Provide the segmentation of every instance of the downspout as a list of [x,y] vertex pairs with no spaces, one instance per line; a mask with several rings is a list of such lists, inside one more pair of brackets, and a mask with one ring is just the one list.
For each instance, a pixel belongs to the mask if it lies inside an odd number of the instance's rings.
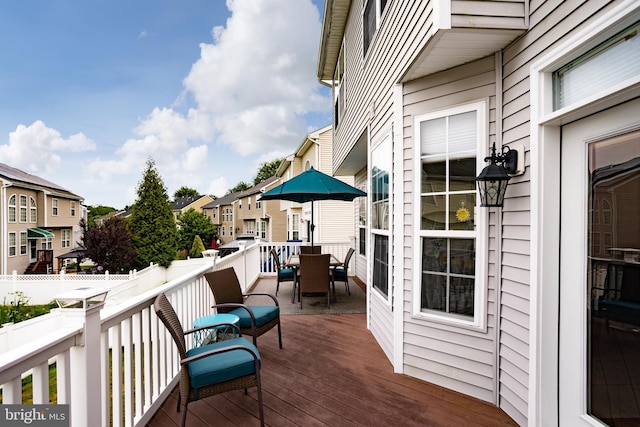
[[[496,228],[495,226],[496,234],[495,238],[496,244],[496,292],[495,311],[494,315],[495,321],[493,342],[494,340],[494,376],[493,380],[494,386],[494,403],[497,407],[500,401],[499,397],[500,359],[500,341],[499,343],[501,324],[501,292],[502,270],[502,209],[495,216]],[[495,122],[496,145],[502,148],[503,138],[503,94],[502,51],[495,52],[496,103]]]

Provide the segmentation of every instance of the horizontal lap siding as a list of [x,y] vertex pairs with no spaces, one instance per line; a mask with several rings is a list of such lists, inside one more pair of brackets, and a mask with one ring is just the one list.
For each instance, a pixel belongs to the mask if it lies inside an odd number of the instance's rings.
[[583,22],[592,19],[610,2],[604,1],[545,1],[539,0],[530,2],[530,14],[529,31],[503,51],[503,142],[509,146],[524,145],[526,151],[525,158],[526,174],[512,180],[508,187],[503,214],[502,320],[502,328],[500,338],[500,406],[520,424],[526,423],[528,392],[525,380],[529,364],[529,335],[530,311],[536,309],[530,306],[530,263],[531,247],[530,152],[530,66],[536,59],[578,28]]
[[[413,283],[414,256],[420,260],[420,248],[412,248],[414,231],[411,222],[405,229],[405,250],[404,329],[404,369],[405,373],[490,402],[494,402],[496,362],[495,323],[495,277],[489,277],[487,320],[488,324],[486,332],[440,324],[412,317],[413,291],[419,287],[419,283]],[[495,118],[495,58],[491,56],[477,61],[404,84],[403,100],[405,135],[405,169],[409,172],[405,177],[405,217],[412,221],[414,201],[417,204],[413,180],[414,151],[413,146],[413,121],[415,116],[478,100],[489,100],[489,118]],[[495,258],[490,249],[490,260]],[[496,135],[490,134],[491,141]],[[495,129],[495,125],[490,125],[490,129]]]
[[453,0],[451,3],[451,19],[452,27],[479,28],[524,28],[526,25],[526,6],[525,1],[459,1]]

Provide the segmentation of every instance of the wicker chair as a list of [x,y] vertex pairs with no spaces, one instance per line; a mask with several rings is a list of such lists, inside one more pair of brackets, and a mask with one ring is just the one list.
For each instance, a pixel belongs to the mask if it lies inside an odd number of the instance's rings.
[[[239,323],[242,333],[253,336],[253,343],[257,346],[257,337],[265,333],[275,326],[277,326],[278,330],[279,347],[282,348],[282,342],[280,320],[280,311],[278,301],[273,295],[265,293],[259,293],[243,294],[235,270],[231,267],[203,274],[205,277],[214,296],[216,304],[211,308],[216,308],[219,313],[230,313],[239,316]],[[275,305],[250,306],[245,304],[245,298],[252,295],[260,295],[270,297]]]
[[322,247],[317,245],[315,246],[300,246],[300,254],[321,254],[322,252]]
[[272,248],[270,252],[273,260],[276,265],[277,271],[277,285],[275,294],[277,297],[279,288],[281,282],[286,282],[290,281],[293,282],[294,293],[295,291],[295,284],[296,278],[294,269],[287,267],[283,267],[280,262],[279,256],[275,248]]
[[[154,302],[154,308],[157,315],[169,331],[178,349],[180,360],[180,378],[177,411],[183,410],[181,425],[185,427],[187,412],[187,405],[191,402],[228,391],[239,389],[244,389],[246,394],[248,387],[257,387],[257,391],[261,426],[264,426],[264,415],[260,376],[261,358],[257,348],[238,333],[238,337],[186,350],[185,336],[205,328],[200,328],[184,331],[176,313],[165,294],[161,293]],[[230,323],[228,327],[237,327]]]
[[299,294],[300,306],[302,309],[302,295],[305,293],[327,293],[327,302],[328,308],[330,308],[331,292],[330,254],[300,254],[300,271]]
[[355,252],[353,248],[349,248],[346,256],[342,266],[335,267],[332,272],[333,276],[333,281],[342,281],[345,283],[345,287],[348,295],[350,296],[350,292],[348,278],[348,267],[352,256]]

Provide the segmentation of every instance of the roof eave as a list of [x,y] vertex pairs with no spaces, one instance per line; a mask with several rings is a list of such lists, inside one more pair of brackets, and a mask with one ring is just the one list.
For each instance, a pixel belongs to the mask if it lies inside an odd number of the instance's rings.
[[[322,30],[319,50],[317,76],[320,83],[324,85],[330,86],[330,81],[332,81],[336,63],[339,55],[343,37],[351,4],[351,0],[326,0],[324,9]],[[332,50],[331,47],[337,44],[338,48]]]

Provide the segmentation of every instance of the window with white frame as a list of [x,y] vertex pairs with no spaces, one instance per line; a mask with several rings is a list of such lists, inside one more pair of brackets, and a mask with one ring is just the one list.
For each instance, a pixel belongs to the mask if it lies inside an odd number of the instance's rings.
[[25,195],[20,195],[19,202],[20,203],[19,210],[19,220],[22,224],[27,222],[27,196]]
[[262,220],[258,222],[258,226],[259,236],[260,238],[266,240],[267,238],[267,222]]
[[382,294],[388,300],[390,299],[389,278],[389,261],[390,253],[389,249],[390,227],[390,193],[392,158],[392,141],[390,133],[371,151],[370,176],[371,230],[371,242],[373,246],[372,273],[372,282],[373,288]]
[[386,8],[387,0],[365,0],[363,11],[363,16],[362,20],[363,24],[363,58],[367,53],[370,45],[374,37],[376,31],[380,24],[381,18]]
[[15,223],[17,219],[16,195],[14,194],[9,197],[8,206],[8,222]]
[[251,210],[251,197],[248,197],[247,208],[249,210]]
[[64,248],[69,248],[70,246],[71,232],[69,229],[65,229],[61,230],[61,247]]
[[26,255],[27,253],[27,244],[28,240],[27,237],[27,233],[25,230],[24,232],[20,232],[20,255]]
[[[358,238],[359,242],[358,249],[359,247],[358,254],[365,256],[367,252],[366,249],[366,227],[367,209],[366,211],[367,203],[367,197],[359,197],[358,200],[358,228],[359,234]],[[360,191],[366,192],[366,183],[359,186]]]
[[70,201],[70,215],[71,217],[75,217],[76,215],[76,202],[74,201]]
[[296,213],[295,213],[291,215],[291,221],[290,225],[289,230],[290,239],[295,240],[300,240],[300,215]]
[[484,280],[477,267],[476,199],[477,195],[475,182],[478,150],[486,144],[486,102],[480,102],[475,104],[462,106],[415,118],[416,146],[419,150],[419,163],[415,176],[417,200],[416,226],[419,230],[418,246],[421,255],[415,257],[416,269],[419,273],[417,294],[414,303],[414,312],[448,318],[457,321],[477,323],[482,303],[479,290]]
[[35,199],[32,197],[30,197],[30,222],[32,223],[36,223],[37,221],[37,205]]
[[225,236],[225,226],[222,226],[221,229],[221,236]]
[[52,198],[52,215],[54,216],[58,216],[58,206],[59,200],[54,198],[53,200]]
[[18,255],[17,254],[17,236],[16,232],[9,232],[8,235],[8,252],[10,257]]

